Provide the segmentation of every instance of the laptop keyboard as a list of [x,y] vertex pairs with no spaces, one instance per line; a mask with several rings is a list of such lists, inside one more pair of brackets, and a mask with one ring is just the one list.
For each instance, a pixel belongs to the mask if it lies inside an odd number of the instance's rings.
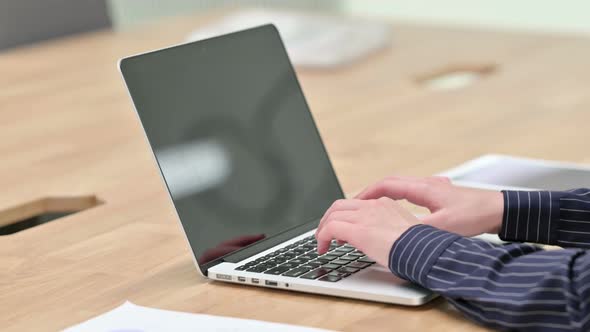
[[334,241],[330,245],[329,251],[323,255],[317,255],[317,243],[313,235],[287,246],[248,263],[235,268],[235,270],[285,276],[294,278],[313,279],[329,282],[337,282],[375,263],[375,261],[369,258],[362,252],[347,244],[341,245]]

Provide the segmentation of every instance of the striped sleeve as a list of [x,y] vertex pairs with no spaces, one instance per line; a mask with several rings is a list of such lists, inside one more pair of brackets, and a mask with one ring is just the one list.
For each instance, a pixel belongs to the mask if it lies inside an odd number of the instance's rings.
[[499,235],[503,240],[511,241],[545,243],[565,247],[573,247],[590,248],[590,189],[574,189],[576,190],[562,192],[556,191],[503,191],[504,199],[504,213],[502,227]]
[[417,283],[440,294],[470,319],[490,327],[500,329],[528,331],[590,331],[590,257],[584,249],[570,249],[546,251],[531,245],[517,243],[502,245],[496,245],[480,240],[463,237],[425,225],[417,225],[406,231],[394,244],[390,253],[389,267],[393,273],[400,277]]

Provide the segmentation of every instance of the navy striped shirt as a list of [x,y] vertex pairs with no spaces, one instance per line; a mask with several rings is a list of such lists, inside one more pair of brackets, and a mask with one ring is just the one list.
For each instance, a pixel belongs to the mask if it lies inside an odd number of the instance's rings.
[[568,192],[546,191],[504,191],[504,211],[502,227],[499,235],[502,240],[517,242],[532,242],[562,246],[562,250],[547,250],[525,243],[513,243],[497,245],[447,232],[427,225],[416,225],[407,230],[394,244],[390,252],[389,263],[391,271],[399,277],[415,282],[442,295],[458,309],[471,319],[493,328],[529,331],[590,331],[590,256],[586,248],[590,248],[590,189],[577,189]]

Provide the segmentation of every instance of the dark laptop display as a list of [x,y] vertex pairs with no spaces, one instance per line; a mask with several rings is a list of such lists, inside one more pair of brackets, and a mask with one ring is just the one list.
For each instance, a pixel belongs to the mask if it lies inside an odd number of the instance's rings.
[[140,118],[153,149],[192,248],[200,264],[211,262],[223,256],[301,225],[316,222],[333,201],[343,196],[297,80],[276,29],[269,25],[239,33],[174,47],[123,60],[121,68]]

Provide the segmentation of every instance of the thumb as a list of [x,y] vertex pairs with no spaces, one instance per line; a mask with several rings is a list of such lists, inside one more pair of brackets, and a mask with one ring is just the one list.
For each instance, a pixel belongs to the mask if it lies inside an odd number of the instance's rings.
[[448,217],[444,210],[443,211],[442,209],[435,212],[420,218],[423,224],[429,225],[435,227],[440,228],[448,221]]

